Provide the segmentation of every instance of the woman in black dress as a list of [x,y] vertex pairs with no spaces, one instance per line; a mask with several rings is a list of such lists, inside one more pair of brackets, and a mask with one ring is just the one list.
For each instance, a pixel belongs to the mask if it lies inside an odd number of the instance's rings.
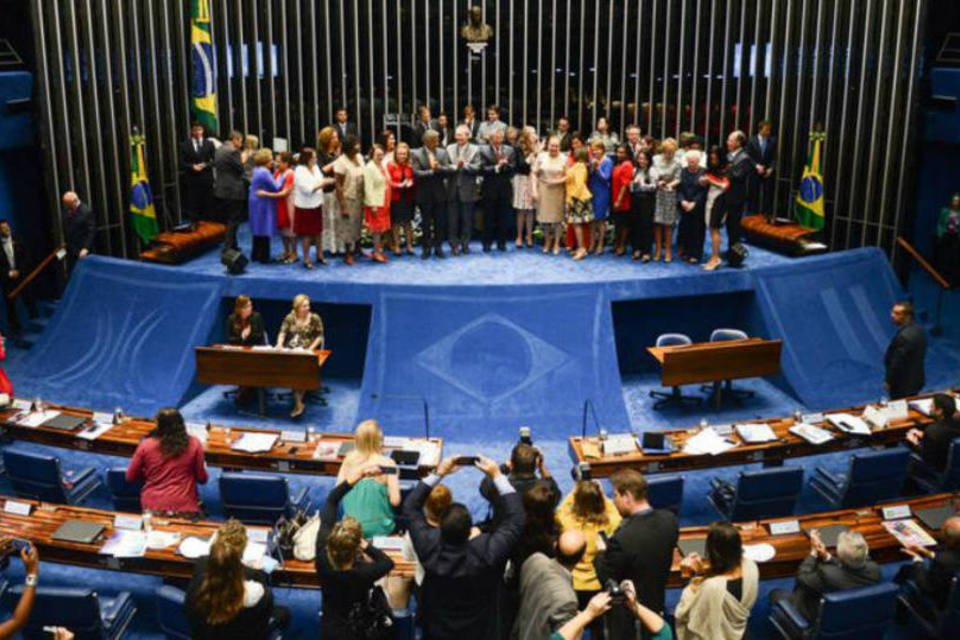
[[265,345],[265,337],[262,316],[254,310],[251,298],[245,295],[239,295],[235,301],[234,312],[227,318],[227,336],[228,344],[239,346]]

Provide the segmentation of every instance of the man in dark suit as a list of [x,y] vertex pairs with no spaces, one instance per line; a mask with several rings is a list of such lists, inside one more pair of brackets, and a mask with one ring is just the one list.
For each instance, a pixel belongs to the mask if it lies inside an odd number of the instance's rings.
[[559,139],[561,152],[566,152],[570,149],[572,138],[569,119],[565,116],[559,116],[557,123],[557,129],[550,135],[555,136]]
[[204,126],[197,121],[191,124],[191,136],[180,147],[179,163],[185,189],[185,200],[184,205],[188,218],[194,223],[212,214],[213,176],[213,164],[215,152],[213,141],[205,136]]
[[337,132],[341,141],[346,140],[348,137],[359,138],[357,128],[355,124],[348,121],[348,114],[347,109],[340,107],[335,113],[335,123],[333,125]]
[[483,176],[482,195],[484,218],[483,241],[483,251],[489,252],[495,239],[499,251],[505,251],[507,238],[510,231],[513,211],[512,200],[512,178],[515,169],[516,155],[513,148],[503,143],[503,131],[494,129],[489,136],[489,146],[481,147],[482,172]]
[[894,304],[891,311],[891,319],[898,328],[886,351],[884,359],[885,371],[885,380],[884,385],[891,399],[898,399],[917,394],[925,383],[924,363],[926,347],[926,338],[923,329],[914,322],[914,311],[911,303],[905,301]]
[[954,516],[947,519],[941,527],[941,542],[937,547],[930,549],[920,546],[907,546],[901,550],[913,559],[914,563],[901,568],[894,580],[899,583],[909,580],[913,581],[922,595],[933,600],[941,610],[945,606],[952,579],[960,570],[960,516]]
[[[614,502],[623,520],[613,536],[606,541],[604,550],[595,557],[594,564],[601,586],[611,579],[619,583],[624,580],[631,580],[635,585],[638,601],[658,614],[663,612],[666,586],[679,533],[677,517],[669,510],[652,508],[647,499],[647,484],[642,474],[634,469],[622,469],[613,474],[610,479],[614,489]],[[609,639],[614,640],[633,639],[637,637],[636,618],[624,608],[618,606],[609,615]]]
[[777,157],[777,139],[771,135],[772,127],[770,121],[762,121],[758,126],[757,135],[751,138],[746,147],[746,151],[754,164],[754,171],[750,179],[750,207],[751,213],[764,215],[768,220],[772,218],[772,206],[774,182],[773,175]]
[[922,473],[926,471],[943,472],[947,463],[950,447],[954,439],[960,437],[960,423],[956,415],[956,403],[952,395],[944,394],[938,394],[933,397],[932,410],[932,415],[934,422],[928,425],[922,430],[914,428],[908,431],[906,439],[919,455],[921,461],[911,473]]
[[742,131],[736,130],[729,135],[726,142],[728,151],[728,166],[727,175],[729,182],[729,187],[725,194],[726,225],[728,240],[728,251],[738,244],[742,242],[741,220],[748,197],[748,181],[753,170],[753,164],[751,159],[744,149],[746,137]]
[[237,239],[237,228],[245,217],[248,198],[248,184],[244,165],[248,156],[248,151],[241,151],[244,139],[240,131],[232,131],[228,141],[215,150],[214,167],[215,173],[214,194],[218,201],[222,219],[227,226],[223,249],[239,250]]
[[454,142],[454,131],[449,122],[448,116],[444,112],[440,112],[437,117],[435,129],[440,133],[440,146],[445,148]]
[[459,469],[457,458],[447,458],[437,466],[436,472],[422,480],[406,499],[403,508],[413,546],[425,572],[419,606],[426,639],[485,640],[498,637],[497,601],[505,563],[521,535],[525,518],[522,501],[494,461],[481,456],[475,466],[483,471],[495,484],[499,493],[504,515],[501,525],[494,531],[470,538],[472,523],[469,511],[464,505],[455,503],[449,507],[438,528],[427,525],[422,508],[431,490],[442,478]]
[[448,238],[452,255],[457,256],[461,251],[465,254],[469,253],[469,243],[473,230],[476,204],[480,197],[480,187],[482,162],[479,146],[470,142],[470,129],[465,125],[459,125],[455,133],[455,143],[448,146],[446,150],[449,160],[451,173],[448,178]]
[[[554,508],[559,503],[561,496],[559,487],[547,468],[542,453],[530,444],[521,442],[515,445],[511,453],[510,460],[503,465],[502,471],[507,474],[507,480],[521,497],[528,489],[541,482],[547,485],[554,497]],[[495,484],[488,478],[483,478],[479,490],[481,494],[493,508],[493,515],[491,521],[491,526],[497,526],[502,520],[502,511],[498,494]]]
[[92,252],[96,234],[96,219],[90,207],[81,201],[75,192],[69,191],[62,196],[63,211],[62,216],[62,224],[64,235],[64,242],[66,246],[67,276],[71,273],[77,261],[83,259]]
[[411,165],[416,181],[416,201],[421,213],[422,225],[422,259],[427,259],[433,251],[438,258],[444,258],[442,247],[443,238],[447,227],[447,194],[446,177],[449,170],[449,160],[445,150],[439,146],[439,134],[435,131],[428,131],[422,138],[423,146],[412,153]]
[[469,133],[469,139],[474,140],[476,139],[479,129],[480,124],[475,115],[475,111],[472,105],[468,104],[463,109],[463,118],[460,124],[467,126]]
[[850,531],[843,531],[838,537],[836,559],[832,556],[821,540],[818,532],[814,529],[810,534],[810,553],[799,566],[795,590],[791,593],[784,589],[776,589],[771,592],[770,598],[773,603],[783,599],[790,599],[802,615],[809,621],[815,620],[818,612],[820,599],[827,593],[876,584],[881,580],[880,566],[869,558],[869,550],[866,542],[861,533]]
[[[3,291],[7,309],[8,329],[12,334],[20,334],[21,326],[16,310],[16,298],[12,300],[5,297],[20,284],[31,268],[31,262],[26,249],[21,240],[13,234],[8,221],[0,218],[0,266],[0,283]],[[28,309],[30,318],[38,317],[37,307],[29,284],[21,292],[18,297],[24,301]]]
[[416,140],[422,140],[423,135],[430,130],[439,130],[436,123],[432,118],[430,107],[424,104],[418,108],[418,119],[414,126],[415,136]]

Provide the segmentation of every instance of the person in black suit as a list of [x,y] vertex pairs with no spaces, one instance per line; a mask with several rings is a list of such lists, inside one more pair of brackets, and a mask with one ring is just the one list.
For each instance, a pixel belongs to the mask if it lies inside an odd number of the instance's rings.
[[75,192],[69,191],[62,195],[63,210],[62,215],[62,225],[66,247],[67,275],[71,273],[77,261],[84,258],[92,252],[96,234],[96,219],[90,207],[81,201]]
[[234,312],[227,318],[227,344],[238,346],[256,346],[268,344],[265,338],[265,332],[262,318],[259,312],[254,311],[253,303],[250,297],[246,295],[238,295],[235,301]]
[[194,223],[209,216],[212,212],[213,174],[213,164],[215,149],[213,141],[205,136],[205,127],[197,121],[191,124],[191,134],[189,139],[182,143],[180,150],[179,163],[185,189],[185,197],[184,208],[189,219]]
[[565,152],[569,151],[572,143],[572,135],[570,129],[570,124],[569,119],[565,116],[559,116],[557,123],[557,129],[550,135],[557,137],[560,143],[560,151]]
[[[954,439],[960,437],[960,423],[956,415],[956,402],[952,396],[945,394],[938,394],[934,396],[932,405],[934,422],[928,425],[922,430],[914,428],[909,430],[906,436],[906,440],[918,453],[922,462],[921,467],[925,467],[936,472],[943,472],[947,464],[950,447]],[[921,473],[928,469],[916,469],[912,472]]]
[[750,183],[750,213],[764,215],[769,221],[772,217],[772,212],[774,180],[773,176],[777,158],[777,139],[771,135],[772,131],[772,124],[768,121],[763,121],[758,124],[757,135],[751,138],[746,147],[746,151],[754,164],[754,172],[751,176]]
[[[677,517],[669,510],[652,508],[647,498],[647,484],[642,474],[634,469],[622,469],[613,474],[610,480],[614,488],[614,503],[623,519],[613,536],[600,545],[594,564],[600,584],[605,585],[610,578],[619,583],[624,580],[632,580],[636,588],[637,601],[658,614],[664,611],[665,590],[679,533]],[[617,607],[609,616],[610,640],[636,639],[636,619],[627,611]]]
[[[20,238],[13,235],[8,221],[0,218],[0,266],[0,281],[6,302],[8,323],[8,330],[15,335],[20,333],[21,327],[16,310],[16,299],[11,300],[5,297],[17,287],[30,270],[31,266],[31,261],[28,253]],[[18,297],[26,304],[31,320],[38,317],[37,307],[31,289],[31,285],[27,285],[20,293]]]
[[438,114],[434,128],[440,135],[440,146],[444,148],[453,143],[455,134],[452,126],[450,125],[448,117],[446,113],[442,111]]
[[753,161],[743,148],[747,138],[742,131],[736,130],[729,135],[726,142],[728,153],[728,160],[727,177],[729,181],[729,186],[726,192],[724,201],[728,242],[728,253],[737,244],[742,242],[741,220],[748,197],[748,181],[753,170]]
[[[509,461],[502,466],[501,470],[508,474],[507,479],[510,484],[521,496],[529,489],[540,482],[548,486],[554,497],[553,504],[554,509],[559,502],[561,497],[560,489],[548,469],[542,453],[530,444],[520,442],[514,446]],[[495,483],[489,478],[483,478],[479,489],[480,493],[492,507],[492,517],[490,524],[494,527],[498,526],[503,519],[501,504]]]
[[416,200],[421,213],[422,223],[422,259],[427,259],[433,251],[438,258],[445,258],[442,248],[443,239],[447,226],[447,195],[446,177],[450,170],[450,164],[446,151],[438,145],[440,135],[435,131],[428,131],[422,138],[423,146],[413,152],[411,163],[416,185]]
[[249,152],[242,149],[244,138],[240,131],[232,131],[228,141],[215,150],[214,161],[215,176],[214,193],[218,200],[221,216],[227,227],[223,249],[239,250],[237,239],[237,229],[244,218],[247,210],[248,194],[248,183],[245,167]]
[[516,154],[513,148],[503,143],[504,134],[502,130],[496,129],[489,134],[489,146],[481,147],[481,170],[484,177],[481,192],[484,214],[483,245],[484,252],[489,252],[495,239],[499,251],[505,251],[507,238],[511,228],[512,208],[512,178],[515,170]]
[[470,132],[470,141],[476,140],[480,124],[475,115],[475,111],[472,105],[468,104],[462,109],[463,117],[461,124],[467,126]]
[[472,523],[469,511],[463,504],[453,503],[443,516],[439,528],[431,527],[425,520],[423,506],[433,487],[445,476],[459,469],[457,457],[445,459],[437,467],[436,472],[423,479],[405,500],[403,508],[413,546],[425,572],[420,599],[420,612],[426,639],[485,640],[498,637],[497,603],[499,590],[506,561],[520,538],[525,518],[521,499],[493,460],[480,456],[475,463],[496,485],[503,512],[503,522],[493,531],[470,538]]
[[941,543],[932,550],[921,546],[906,546],[901,551],[913,558],[913,563],[900,569],[894,581],[901,584],[909,580],[914,583],[922,595],[933,600],[941,610],[945,607],[952,579],[960,570],[960,516],[954,516],[947,519],[941,527]]
[[415,136],[416,140],[422,140],[424,134],[430,130],[439,130],[436,122],[432,119],[430,107],[424,103],[418,109],[418,113],[419,117],[414,127]]
[[335,123],[333,125],[337,132],[340,140],[346,140],[348,137],[359,138],[358,131],[356,125],[348,120],[348,113],[346,108],[340,107],[335,113]]
[[880,581],[881,573],[880,566],[869,558],[869,549],[866,541],[860,533],[852,531],[843,531],[837,539],[836,557],[832,556],[820,538],[819,532],[813,529],[810,533],[810,553],[799,566],[796,584],[792,593],[782,589],[776,589],[771,592],[770,598],[773,603],[783,599],[790,599],[802,615],[808,620],[812,621],[816,619],[821,598],[827,593],[876,584]]
[[917,394],[925,384],[924,363],[926,347],[926,337],[922,328],[914,322],[914,311],[911,302],[902,301],[893,305],[891,312],[891,319],[898,328],[886,351],[884,358],[885,372],[885,380],[884,385],[891,399],[898,399]]

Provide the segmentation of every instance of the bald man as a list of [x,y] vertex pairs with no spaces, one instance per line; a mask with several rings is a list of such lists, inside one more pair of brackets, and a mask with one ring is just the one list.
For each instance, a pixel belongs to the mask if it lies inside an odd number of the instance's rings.
[[72,271],[77,260],[85,258],[93,249],[96,234],[95,217],[89,206],[82,202],[77,194],[71,190],[62,195],[62,225],[67,254],[67,265],[68,275]]
[[931,599],[942,609],[945,605],[952,579],[960,569],[960,516],[954,516],[947,519],[941,527],[941,543],[933,549],[912,545],[904,547],[902,551],[913,559],[913,564],[901,568],[894,580],[899,583],[909,580],[914,582],[921,594]]
[[542,552],[533,553],[522,565],[519,585],[520,605],[511,637],[517,640],[541,640],[547,638],[578,613],[578,603],[576,593],[573,587],[572,569],[581,561],[586,549],[586,540],[580,531],[570,530],[563,533],[558,540],[555,558],[551,559]]

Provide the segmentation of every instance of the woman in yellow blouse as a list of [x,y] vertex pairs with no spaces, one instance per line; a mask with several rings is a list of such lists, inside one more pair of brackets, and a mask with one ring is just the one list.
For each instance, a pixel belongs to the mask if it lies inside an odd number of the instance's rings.
[[[612,535],[620,523],[621,517],[613,502],[605,496],[602,488],[598,482],[591,480],[582,480],[577,482],[572,492],[565,497],[558,508],[556,517],[561,531],[576,530],[582,533],[586,541],[586,550],[580,561],[572,571],[573,583],[581,609],[589,602],[591,597],[601,590],[602,586],[597,577],[593,563],[598,551],[597,544],[600,532]],[[592,638],[602,638],[603,623],[601,619],[597,629],[591,624]]]
[[574,155],[574,163],[568,170],[566,176],[566,197],[565,222],[573,227],[577,245],[577,249],[573,256],[573,260],[581,260],[587,256],[588,252],[584,242],[583,224],[591,224],[594,218],[592,203],[592,196],[588,186],[589,171],[587,166],[588,154],[586,148],[579,148]]

